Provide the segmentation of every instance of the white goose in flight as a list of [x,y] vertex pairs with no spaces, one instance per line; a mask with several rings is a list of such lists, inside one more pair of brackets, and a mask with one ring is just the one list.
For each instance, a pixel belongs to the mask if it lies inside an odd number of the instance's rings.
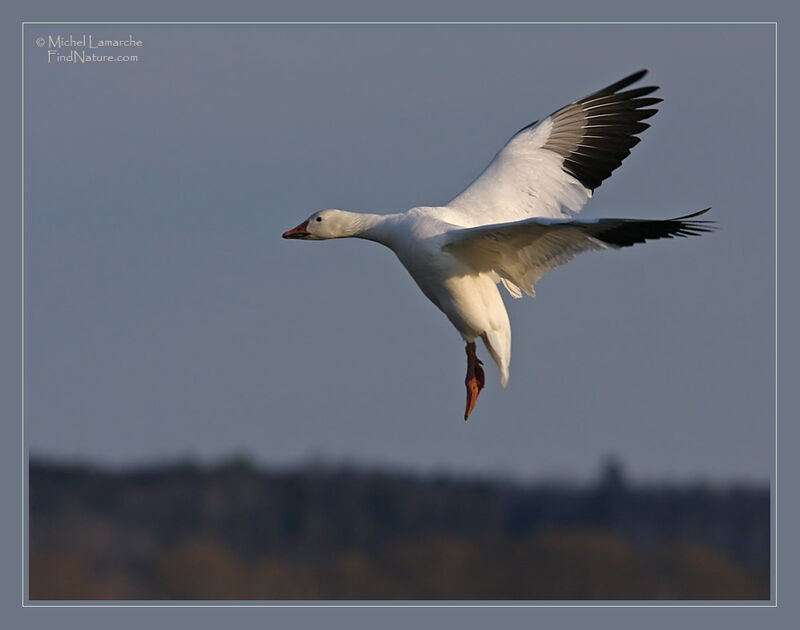
[[501,283],[512,297],[534,296],[534,285],[544,274],[585,251],[622,248],[653,239],[691,236],[712,230],[711,222],[693,220],[709,209],[669,220],[625,219],[576,220],[572,218],[628,154],[648,125],[642,121],[657,113],[653,106],[662,99],[647,96],[659,88],[650,86],[622,91],[647,73],[644,69],[562,108],[541,121],[522,128],[501,149],[480,176],[470,186],[445,206],[413,208],[403,213],[384,215],[356,213],[333,209],[319,211],[281,236],[288,239],[315,240],[354,237],[375,241],[392,249],[425,295],[447,316],[466,342],[467,363],[465,420],[470,416],[486,379],[475,349],[475,339],[481,337],[499,369],[504,388],[508,382],[511,345],[510,322],[497,284]]

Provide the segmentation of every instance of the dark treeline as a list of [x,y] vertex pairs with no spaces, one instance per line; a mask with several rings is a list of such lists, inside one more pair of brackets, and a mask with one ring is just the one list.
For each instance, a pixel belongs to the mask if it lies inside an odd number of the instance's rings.
[[617,464],[609,463],[597,483],[583,487],[560,484],[535,484],[318,466],[282,471],[261,470],[241,460],[211,467],[183,464],[117,472],[84,466],[32,461],[29,474],[30,590],[31,599],[540,599],[769,599],[770,504],[768,488],[691,485],[632,486],[626,482]]

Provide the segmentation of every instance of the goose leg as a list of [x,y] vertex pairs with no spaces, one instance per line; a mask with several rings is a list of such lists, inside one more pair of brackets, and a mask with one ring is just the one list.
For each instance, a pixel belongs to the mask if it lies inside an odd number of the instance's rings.
[[465,382],[466,386],[466,407],[464,419],[467,420],[475,406],[479,395],[485,384],[485,376],[481,361],[477,358],[475,343],[470,341],[466,346],[466,350],[468,363]]

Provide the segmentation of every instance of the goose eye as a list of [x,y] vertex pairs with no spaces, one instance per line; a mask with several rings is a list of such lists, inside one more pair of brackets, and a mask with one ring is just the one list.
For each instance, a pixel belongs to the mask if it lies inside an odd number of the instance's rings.
[[320,222],[322,221],[321,217],[316,217],[316,222]]

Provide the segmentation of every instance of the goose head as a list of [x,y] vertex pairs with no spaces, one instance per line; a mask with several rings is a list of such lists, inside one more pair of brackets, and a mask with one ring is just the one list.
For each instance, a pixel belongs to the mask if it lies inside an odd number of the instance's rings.
[[315,213],[296,227],[283,233],[282,237],[286,239],[321,240],[354,236],[358,235],[362,230],[360,215],[335,209],[328,209]]

